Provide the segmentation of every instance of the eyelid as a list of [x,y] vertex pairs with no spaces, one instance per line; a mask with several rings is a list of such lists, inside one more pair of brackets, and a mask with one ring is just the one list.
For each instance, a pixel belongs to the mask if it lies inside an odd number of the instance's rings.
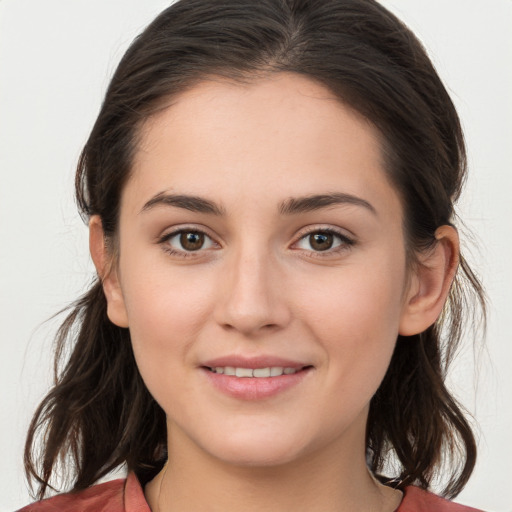
[[215,248],[219,248],[220,244],[215,236],[211,234],[210,230],[202,226],[185,224],[183,225],[174,226],[157,237],[156,243],[162,246],[164,251],[171,254],[183,257],[198,257],[211,248],[201,248],[196,251],[191,251],[176,249],[169,245],[165,248],[165,243],[181,233],[192,232],[203,234],[206,237],[211,240],[212,244]]
[[295,249],[298,250],[303,250],[308,252],[316,257],[327,257],[348,249],[356,244],[355,236],[351,234],[349,235],[345,230],[331,226],[321,225],[316,225],[314,226],[310,226],[301,230],[296,237],[292,244],[292,248],[308,236],[315,233],[329,233],[337,237],[341,240],[341,244],[331,249],[328,249],[324,251],[318,251],[303,249]]

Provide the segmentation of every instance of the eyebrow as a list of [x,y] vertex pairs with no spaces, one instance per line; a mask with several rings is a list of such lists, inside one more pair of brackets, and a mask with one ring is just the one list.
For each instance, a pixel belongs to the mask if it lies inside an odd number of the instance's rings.
[[377,214],[376,210],[373,205],[364,199],[350,194],[342,193],[331,193],[329,194],[318,194],[295,198],[291,198],[282,203],[279,208],[280,214],[288,215],[313,211],[325,208],[332,206],[348,204],[362,207],[368,210],[375,215]]
[[[332,206],[349,204],[359,206],[368,210],[375,215],[377,214],[375,208],[367,201],[357,196],[344,193],[331,193],[327,194],[317,194],[294,198],[290,198],[280,204],[278,209],[280,214],[285,215],[290,215],[318,210]],[[170,206],[185,209],[193,212],[210,214],[221,216],[225,214],[224,208],[211,201],[198,196],[182,194],[173,194],[162,192],[148,200],[141,210],[141,213],[151,209],[157,206]]]
[[225,213],[223,208],[208,200],[197,196],[180,194],[172,194],[161,192],[146,202],[141,211],[141,213],[157,206],[171,206],[188,210],[194,212],[210,214],[221,216]]

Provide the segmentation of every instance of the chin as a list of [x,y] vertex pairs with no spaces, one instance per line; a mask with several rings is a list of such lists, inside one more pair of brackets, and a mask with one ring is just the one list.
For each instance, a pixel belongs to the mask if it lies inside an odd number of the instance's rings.
[[303,450],[302,444],[292,436],[280,433],[270,433],[266,431],[255,432],[253,429],[248,431],[232,433],[221,435],[220,438],[209,437],[208,442],[203,444],[202,448],[217,459],[231,465],[245,467],[268,467],[277,466],[288,463],[298,458]]
[[250,446],[232,447],[221,452],[217,458],[228,464],[239,467],[256,468],[267,468],[279,466],[289,463],[297,459],[299,455],[296,449],[291,449],[291,447],[287,447],[280,450],[274,450],[267,447],[263,448],[261,446]]

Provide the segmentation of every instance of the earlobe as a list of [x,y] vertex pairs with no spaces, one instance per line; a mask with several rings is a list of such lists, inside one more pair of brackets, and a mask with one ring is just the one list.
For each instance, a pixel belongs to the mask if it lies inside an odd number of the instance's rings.
[[459,239],[456,229],[451,226],[445,225],[438,228],[435,235],[437,241],[434,247],[426,253],[418,256],[419,261],[410,280],[408,292],[405,298],[399,329],[399,335],[409,336],[423,332],[437,320],[442,311],[450,290],[459,262]]
[[122,290],[119,282],[117,269],[113,260],[113,256],[107,247],[103,229],[101,219],[98,215],[93,215],[89,222],[89,244],[91,256],[99,276],[102,282],[104,292],[107,302],[107,314],[112,323],[120,327],[128,327],[128,320]]

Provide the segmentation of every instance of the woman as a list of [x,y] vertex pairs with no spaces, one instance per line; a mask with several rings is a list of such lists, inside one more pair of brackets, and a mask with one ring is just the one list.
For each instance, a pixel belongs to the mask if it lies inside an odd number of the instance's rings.
[[[44,498],[62,455],[65,473],[73,477],[72,493],[32,504],[26,510],[178,510],[359,510],[470,510],[428,493],[431,482],[443,471],[445,497],[455,497],[469,478],[475,462],[476,446],[470,427],[443,383],[446,365],[457,346],[469,293],[483,304],[481,287],[461,255],[452,212],[466,172],[463,136],[454,106],[420,44],[406,27],[376,2],[365,0],[282,0],[213,2],[205,0],[182,0],[166,10],[133,42],[114,75],[100,113],[79,162],[76,185],[79,206],[89,222],[91,253],[99,280],[78,303],[60,330],[57,358],[69,342],[73,349],[56,384],[37,411],[27,438],[26,463],[28,475],[39,480],[38,498]],[[122,464],[128,465],[129,479],[93,486],[98,479]],[[40,459],[33,452],[34,440],[45,431],[44,453]]]

